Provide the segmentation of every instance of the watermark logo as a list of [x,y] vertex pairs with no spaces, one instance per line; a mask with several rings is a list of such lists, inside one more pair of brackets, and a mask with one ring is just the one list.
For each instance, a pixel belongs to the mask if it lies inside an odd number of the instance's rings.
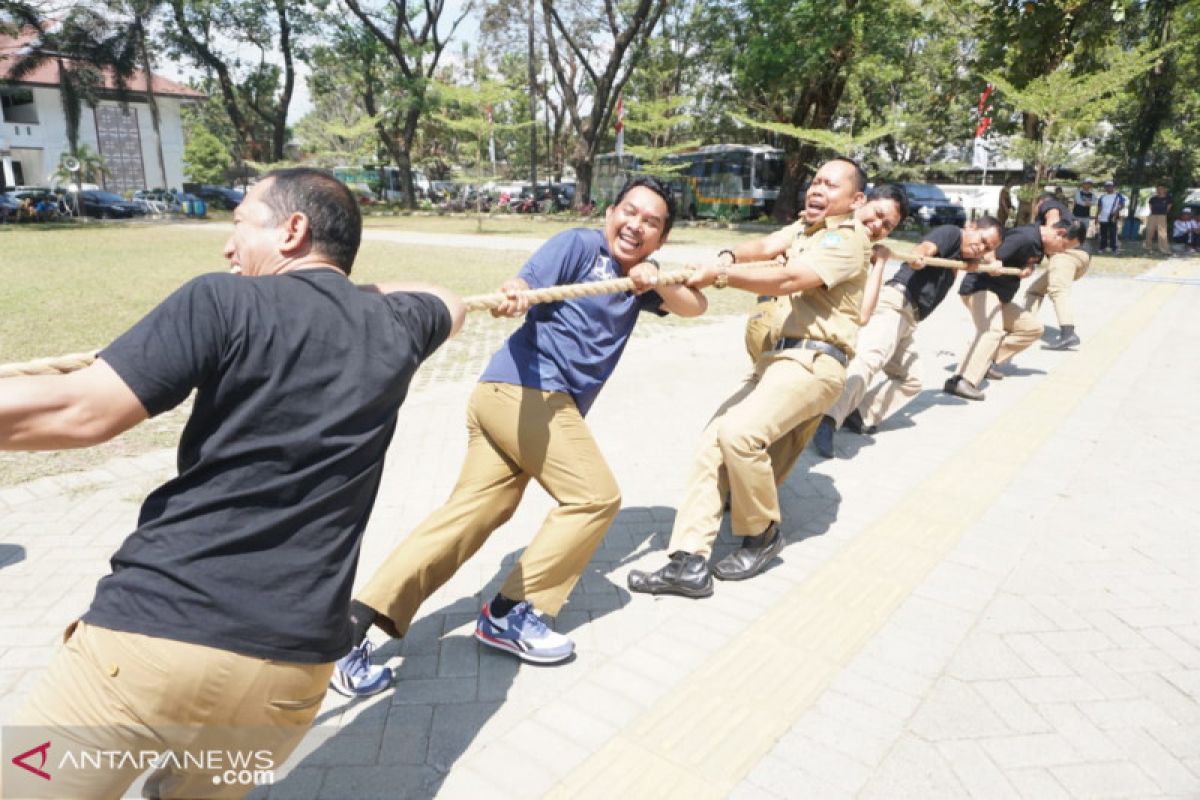
[[[46,766],[48,758],[48,751],[51,744],[49,740],[41,744],[15,756],[12,760],[13,764],[26,770],[35,775],[48,781],[51,780],[51,775],[42,769]],[[36,767],[26,761],[35,755],[40,756],[40,761]]]

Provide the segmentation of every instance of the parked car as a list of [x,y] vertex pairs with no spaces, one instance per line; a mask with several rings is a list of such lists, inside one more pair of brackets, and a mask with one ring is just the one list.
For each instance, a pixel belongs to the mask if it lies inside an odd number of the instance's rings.
[[20,201],[9,192],[0,193],[0,223],[5,222],[15,222],[20,205]]
[[932,184],[905,183],[901,184],[908,196],[910,208],[910,217],[923,229],[947,224],[961,227],[966,224],[967,216],[962,203],[953,201],[938,187]]
[[126,200],[121,196],[111,192],[96,190],[78,192],[79,210],[82,215],[104,219],[125,219],[144,216],[146,212],[144,207],[137,203]]
[[233,210],[240,204],[244,197],[243,192],[228,187],[212,185],[201,185],[195,186],[185,185],[184,190],[205,201],[209,207]]

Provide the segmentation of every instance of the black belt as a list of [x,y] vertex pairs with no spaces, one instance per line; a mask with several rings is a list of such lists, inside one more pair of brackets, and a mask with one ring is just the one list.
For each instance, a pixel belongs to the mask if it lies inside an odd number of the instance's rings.
[[849,359],[845,352],[836,346],[823,341],[810,339],[783,337],[776,343],[773,349],[777,351],[795,348],[811,350],[828,355],[836,360],[844,367],[848,367]]

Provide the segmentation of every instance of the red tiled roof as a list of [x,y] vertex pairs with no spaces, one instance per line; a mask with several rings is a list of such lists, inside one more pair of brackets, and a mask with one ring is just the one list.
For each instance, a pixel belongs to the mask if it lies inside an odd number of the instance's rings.
[[[27,31],[15,36],[0,35],[0,81],[22,85],[34,85],[55,87],[59,85],[58,64],[54,61],[46,61],[18,81],[9,81],[8,75],[19,54],[36,39],[36,33]],[[206,97],[204,93],[158,75],[152,75],[152,86],[154,95],[198,99]],[[146,90],[146,78],[144,73],[139,70],[133,74],[127,82],[128,91],[137,94],[144,94]],[[116,85],[110,71],[105,77],[105,88],[115,89]]]

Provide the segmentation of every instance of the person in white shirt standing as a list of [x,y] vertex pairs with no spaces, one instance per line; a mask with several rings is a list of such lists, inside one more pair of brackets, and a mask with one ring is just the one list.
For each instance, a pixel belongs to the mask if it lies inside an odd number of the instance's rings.
[[1107,249],[1114,253],[1118,253],[1117,236],[1118,225],[1124,205],[1124,197],[1116,192],[1114,183],[1107,180],[1104,184],[1104,193],[1099,196],[1097,203],[1097,219],[1100,230],[1099,252],[1103,252]]

